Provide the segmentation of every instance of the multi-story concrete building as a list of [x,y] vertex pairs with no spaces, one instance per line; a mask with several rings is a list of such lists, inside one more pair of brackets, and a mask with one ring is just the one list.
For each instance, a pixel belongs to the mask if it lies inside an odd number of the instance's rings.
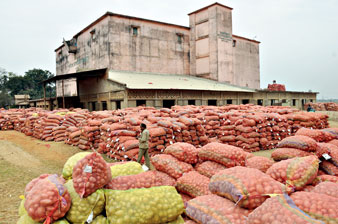
[[185,105],[189,104],[202,105],[219,105],[249,103],[268,105],[281,103],[300,108],[305,102],[316,100],[316,93],[297,93],[293,92],[271,93],[260,90],[260,73],[259,46],[260,42],[232,34],[232,8],[215,3],[189,14],[190,26],[188,27],[108,12],[79,32],[69,41],[64,41],[63,45],[56,49],[56,77],[48,81],[56,81],[58,97],[63,97],[63,107],[80,106],[92,110],[121,108],[142,105],[158,107],[168,107],[174,104]]

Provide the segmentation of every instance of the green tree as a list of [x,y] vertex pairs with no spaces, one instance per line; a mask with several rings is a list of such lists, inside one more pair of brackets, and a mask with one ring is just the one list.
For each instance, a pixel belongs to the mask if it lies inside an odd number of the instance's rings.
[[[47,70],[38,69],[34,69],[27,71],[24,76],[24,78],[28,86],[24,89],[26,90],[21,93],[29,94],[32,99],[44,98],[43,86],[42,81],[53,77],[55,75],[51,73],[51,72]],[[47,96],[52,92],[52,96],[55,96],[55,92],[53,86],[50,84],[46,86],[46,90]]]

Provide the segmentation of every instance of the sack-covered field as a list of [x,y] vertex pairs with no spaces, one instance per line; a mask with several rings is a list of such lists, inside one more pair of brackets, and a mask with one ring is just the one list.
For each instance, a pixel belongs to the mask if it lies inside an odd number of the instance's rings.
[[338,183],[328,182],[323,182],[314,187],[314,190],[313,188],[312,192],[324,194],[334,197],[338,198]]
[[338,201],[336,197],[329,196],[325,194],[321,194],[312,192],[296,192],[291,195],[292,199],[298,208],[299,208],[306,213],[312,217],[312,218],[317,219],[329,224],[334,223],[338,223],[338,214],[337,210],[338,206]]
[[289,191],[300,190],[307,185],[312,183],[315,178],[316,178],[319,166],[319,161],[316,156],[312,155],[313,156],[302,157],[298,157],[278,162],[274,164],[268,169],[266,173],[274,179],[286,185]]
[[271,157],[276,161],[284,160],[293,158],[298,157],[302,157],[311,155],[311,153],[303,151],[299,149],[293,148],[277,148],[272,152]]
[[280,142],[278,143],[277,148],[294,148],[302,150],[308,152],[315,152],[317,149],[317,142],[313,139],[309,137],[300,135],[298,136],[294,136],[288,137],[284,139]]
[[144,172],[141,165],[139,163],[135,162],[125,162],[127,163],[111,164],[110,168],[112,177],[113,178],[120,176],[134,175],[137,174]]
[[205,195],[212,194],[209,190],[209,183],[210,179],[207,177],[195,171],[190,171],[192,172],[184,173],[182,177],[178,178],[176,185],[176,188],[181,192],[190,195],[191,197],[195,197]]
[[247,222],[249,224],[266,224],[270,223],[283,224],[325,224],[321,221],[313,218],[298,208],[292,200],[287,194],[283,194],[285,195],[280,195],[267,199],[264,203],[249,214]]
[[259,156],[254,156],[254,157],[247,159],[246,162],[245,166],[249,168],[254,168],[259,170],[263,172],[266,172],[274,163],[274,161],[268,158]]
[[181,197],[177,192],[175,188],[170,186],[162,186],[160,187],[138,189],[133,189],[124,191],[114,190],[105,190],[106,200],[106,212],[109,223],[120,224],[126,223],[131,224],[150,224],[148,223],[159,224],[169,222],[178,218],[178,216],[182,214],[184,210],[183,202]]
[[86,156],[90,154],[90,152],[81,152],[74,155],[69,158],[68,159],[64,165],[62,172],[63,178],[66,180],[68,180],[72,178],[73,169],[77,162],[82,159]]
[[198,152],[195,146],[192,145],[188,143],[178,142],[179,143],[175,143],[169,146],[165,149],[164,153],[169,154],[173,156],[179,160],[190,164],[194,164],[197,163],[198,159]]
[[71,199],[67,189],[63,184],[63,180],[55,174],[56,175],[49,175],[46,177],[37,181],[33,180],[36,183],[33,185],[31,184],[29,188],[25,193],[25,201],[24,206],[29,216],[35,221],[41,222],[45,220],[49,222],[57,220],[63,217],[69,209],[71,205]]
[[205,176],[210,178],[215,174],[221,170],[225,169],[227,168],[223,165],[212,161],[205,161],[205,162],[197,164],[195,167],[195,170],[199,172],[201,174]]
[[246,165],[245,164],[246,155],[243,150],[237,147],[229,145],[214,142],[206,145],[202,147],[198,154],[200,159],[207,161],[208,160],[216,162],[221,164],[227,167],[242,166]]
[[91,153],[82,159],[78,161],[73,170],[73,182],[75,191],[79,194],[81,198],[86,197],[93,193],[97,190],[104,187],[111,179],[111,171],[109,167],[105,161],[100,154],[96,153]]
[[155,168],[157,170],[163,172],[176,179],[177,179],[182,176],[184,172],[182,168],[183,168],[181,164],[180,166],[180,161],[178,160],[174,157],[170,155],[162,154],[160,155],[155,155],[155,156],[151,158],[151,162]]
[[219,196],[215,195],[206,195],[204,196],[200,196],[191,200],[187,202],[186,213],[189,217],[199,223],[222,224],[241,224],[246,223],[246,217],[249,213],[248,210],[238,207],[233,202]]
[[68,220],[73,223],[84,223],[91,218],[94,218],[100,214],[104,209],[105,204],[105,200],[104,191],[100,189],[96,191],[87,197],[85,198],[80,198],[80,197],[75,190],[73,186],[73,181],[69,180],[65,185],[71,197],[71,206],[69,210],[66,215],[67,220]]
[[265,201],[269,194],[280,194],[284,192],[284,185],[278,182],[272,178],[268,175],[256,169],[239,166],[223,170],[214,175],[210,180],[209,189],[212,193],[225,197],[240,205],[242,207],[250,209],[254,209],[260,205]]

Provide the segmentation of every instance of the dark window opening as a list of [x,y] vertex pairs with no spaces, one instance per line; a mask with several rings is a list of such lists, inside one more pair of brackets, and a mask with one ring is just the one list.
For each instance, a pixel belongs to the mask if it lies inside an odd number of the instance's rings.
[[263,106],[263,99],[258,99],[257,101],[257,105]]
[[293,99],[292,102],[292,106],[296,106],[296,99]]
[[121,101],[116,101],[116,109],[121,109]]
[[188,105],[196,105],[196,101],[194,100],[188,100]]
[[243,99],[242,102],[242,104],[249,104],[250,100],[249,102],[249,99]]
[[132,27],[133,35],[136,36],[138,35],[138,27]]
[[175,100],[163,100],[163,108],[172,108],[170,107],[175,106]]
[[236,42],[238,41],[234,40],[233,41],[232,46],[235,47],[236,47]]
[[217,106],[217,100],[208,100],[208,105],[211,106]]
[[102,110],[107,110],[107,102],[106,101],[102,101]]
[[136,100],[136,106],[146,106],[146,100]]
[[91,102],[92,110],[92,111],[96,111],[96,102]]
[[302,106],[306,105],[305,104],[305,99],[302,99]]
[[282,103],[287,103],[287,100],[286,99],[282,99]]
[[183,37],[181,34],[177,34],[177,40],[180,45],[182,43]]
[[229,99],[226,101],[227,105],[233,104],[233,100],[231,99]]
[[314,100],[310,99],[310,102],[313,103],[313,101]]

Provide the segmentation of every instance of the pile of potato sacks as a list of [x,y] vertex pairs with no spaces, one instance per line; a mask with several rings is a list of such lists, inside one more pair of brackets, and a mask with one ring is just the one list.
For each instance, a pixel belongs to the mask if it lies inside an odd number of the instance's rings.
[[[195,223],[203,224],[212,223],[258,224],[273,223],[294,223],[298,224],[309,223],[338,223],[338,175],[327,170],[321,163],[328,163],[337,168],[337,159],[338,148],[334,144],[338,138],[338,129],[328,129],[321,131],[308,129],[299,131],[296,135],[284,139],[279,146],[284,147],[276,150],[281,155],[286,148],[286,155],[275,157],[276,161],[254,155],[234,146],[213,142],[199,148],[187,143],[176,143],[167,147],[163,154],[150,157],[155,170],[146,171],[137,162],[126,162],[106,163],[99,153],[84,152],[76,154],[68,159],[64,166],[62,176],[45,174],[33,180],[26,186],[25,196],[19,208],[20,219],[17,223],[122,223],[128,224]],[[306,153],[290,153],[290,149]],[[312,138],[323,141],[318,142]]]

